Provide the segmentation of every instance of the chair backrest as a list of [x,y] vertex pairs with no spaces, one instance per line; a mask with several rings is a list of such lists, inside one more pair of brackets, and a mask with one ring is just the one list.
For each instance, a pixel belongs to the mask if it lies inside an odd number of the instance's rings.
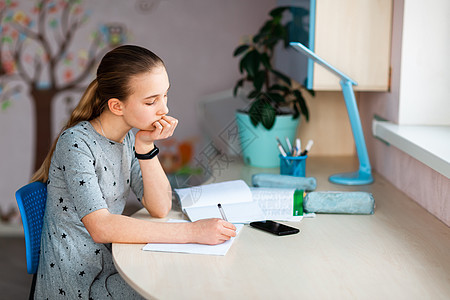
[[47,197],[47,184],[37,181],[24,186],[17,191],[15,195],[19,208],[22,220],[24,230],[26,250],[27,270],[28,274],[36,274],[39,261],[40,244],[43,221],[44,214]]

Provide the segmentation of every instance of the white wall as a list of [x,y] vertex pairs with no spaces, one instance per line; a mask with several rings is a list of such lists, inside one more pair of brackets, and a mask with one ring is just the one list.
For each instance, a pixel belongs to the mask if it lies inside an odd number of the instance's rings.
[[399,108],[399,124],[438,125],[450,125],[450,92],[449,88],[450,68],[450,1],[446,0],[434,0],[425,2],[421,0],[404,0],[403,30],[401,64],[401,74]]

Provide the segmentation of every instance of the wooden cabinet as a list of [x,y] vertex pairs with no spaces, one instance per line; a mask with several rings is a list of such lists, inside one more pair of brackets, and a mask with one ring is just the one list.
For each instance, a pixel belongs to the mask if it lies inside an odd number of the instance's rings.
[[[292,42],[303,37],[303,43],[329,63],[346,74],[359,84],[353,88],[357,91],[389,91],[392,8],[392,0],[278,0],[278,6],[294,6],[293,13],[286,12],[286,19],[297,18],[294,27],[294,32],[290,34]],[[338,78],[320,66],[311,62],[301,54],[292,49],[280,45],[276,48],[275,61],[276,68],[308,87],[317,91],[334,91],[341,90]],[[303,17],[299,16],[298,11],[303,11]],[[300,32],[305,34],[294,34]]]

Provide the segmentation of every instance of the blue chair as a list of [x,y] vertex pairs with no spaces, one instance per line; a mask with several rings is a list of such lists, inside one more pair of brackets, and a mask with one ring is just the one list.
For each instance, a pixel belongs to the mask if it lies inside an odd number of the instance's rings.
[[34,274],[30,294],[30,299],[34,298],[34,293],[36,281],[36,275],[39,262],[40,244],[43,220],[47,197],[47,184],[37,181],[24,186],[17,191],[15,195],[21,216],[24,230],[26,250],[27,272],[30,274]]

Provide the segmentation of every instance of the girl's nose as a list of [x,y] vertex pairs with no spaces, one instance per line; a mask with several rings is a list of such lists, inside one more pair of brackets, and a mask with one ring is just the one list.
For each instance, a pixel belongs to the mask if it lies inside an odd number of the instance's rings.
[[159,110],[159,114],[164,115],[168,114],[169,110],[167,105],[167,101],[162,101],[162,104]]

